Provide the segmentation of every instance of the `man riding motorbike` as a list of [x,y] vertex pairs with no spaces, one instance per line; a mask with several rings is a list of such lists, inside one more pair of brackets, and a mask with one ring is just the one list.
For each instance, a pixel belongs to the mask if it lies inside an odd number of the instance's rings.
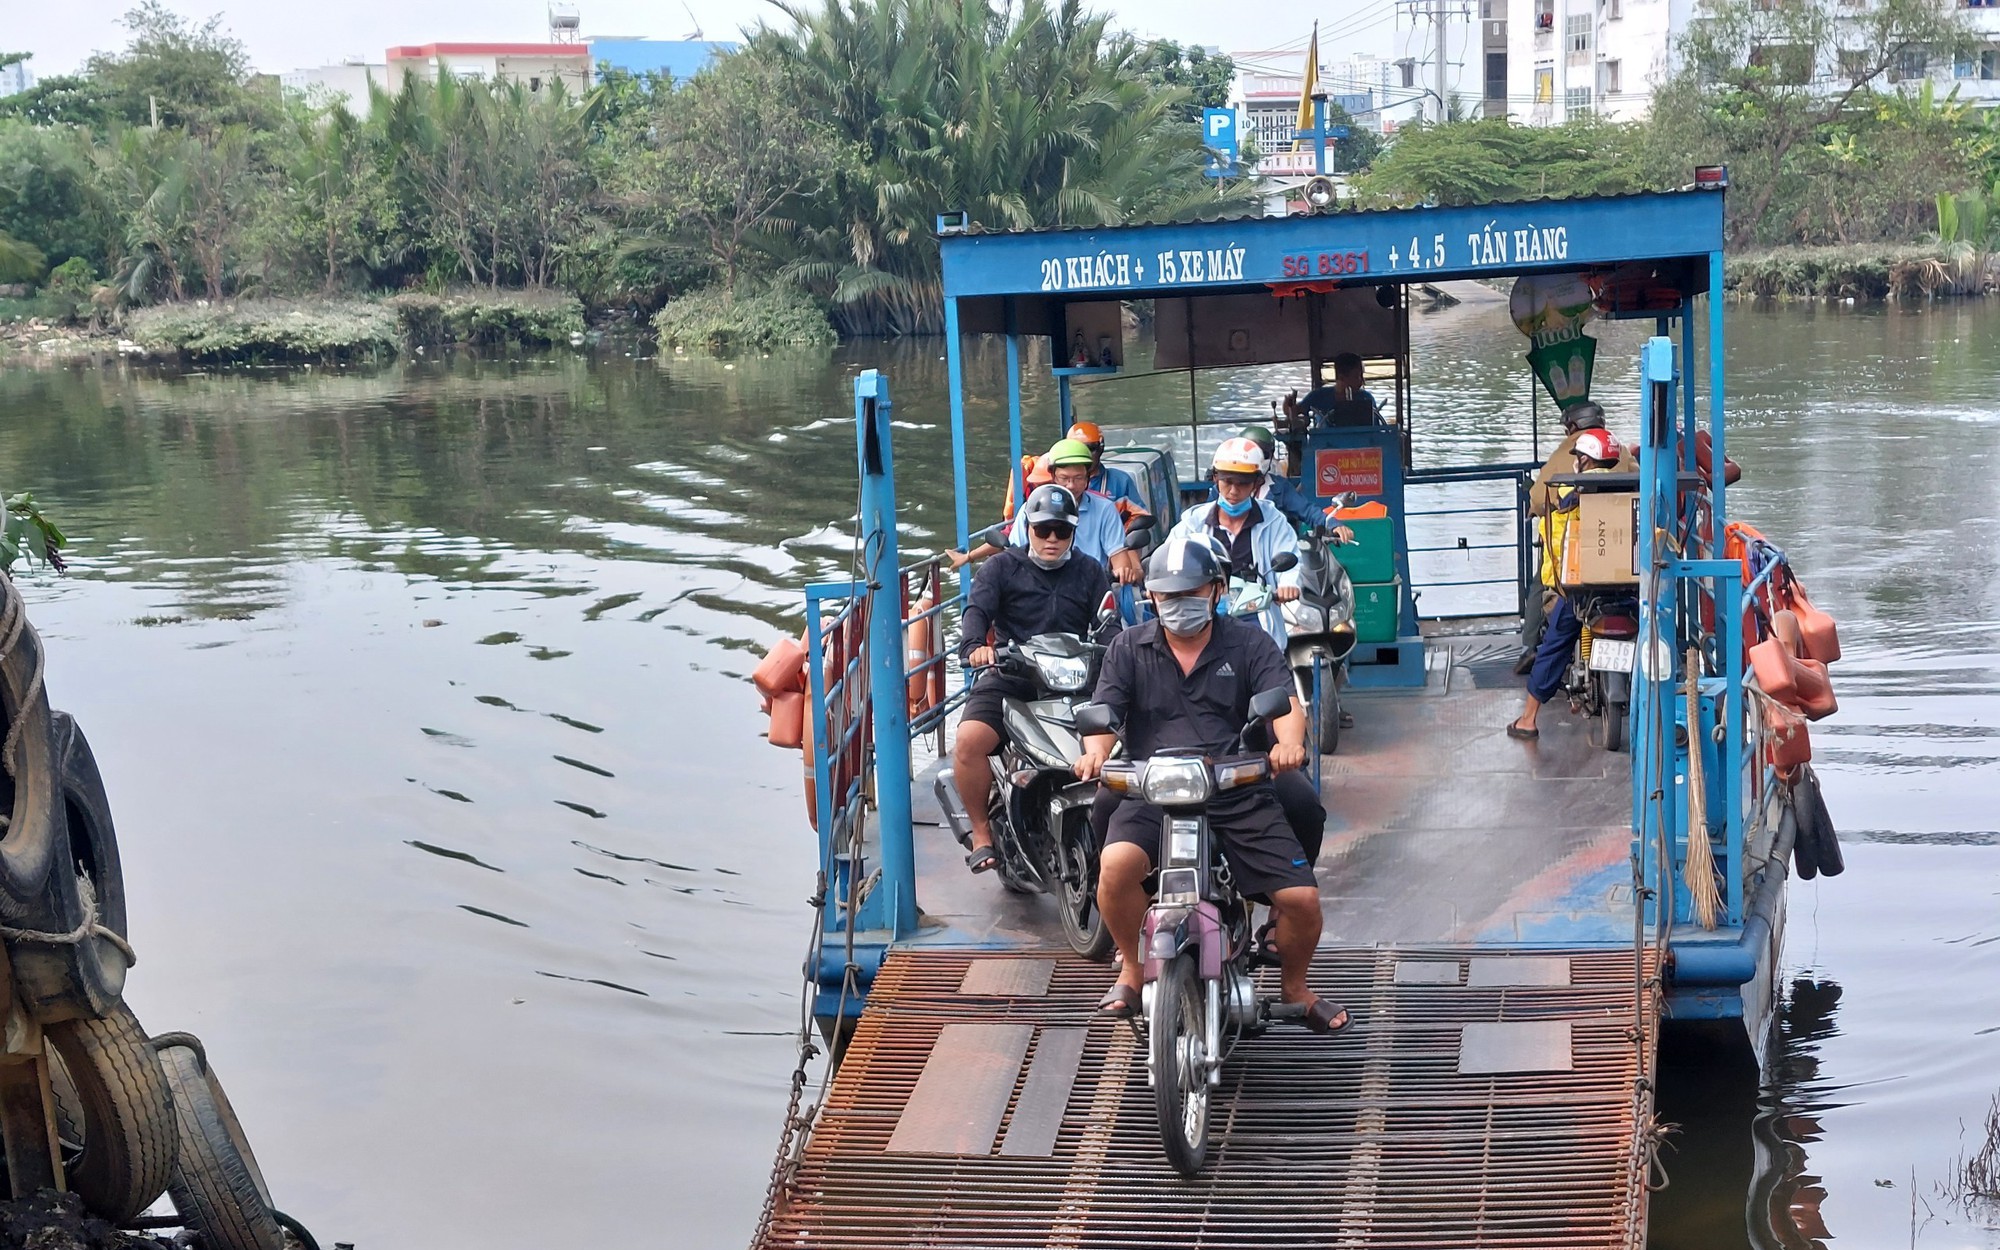
[[1218,499],[1186,509],[1169,536],[1200,540],[1213,536],[1226,552],[1232,576],[1260,580],[1273,589],[1272,600],[1259,615],[1260,624],[1281,647],[1287,637],[1279,604],[1296,598],[1299,592],[1296,569],[1274,570],[1278,556],[1288,553],[1296,564],[1299,541],[1295,527],[1275,505],[1256,496],[1263,486],[1268,461],[1256,444],[1245,438],[1231,438],[1221,444],[1211,459]]
[[[1200,538],[1169,538],[1148,562],[1146,588],[1158,618],[1123,632],[1106,652],[1094,698],[1120,722],[1129,756],[1144,759],[1175,748],[1222,756],[1232,749],[1249,717],[1250,700],[1263,690],[1291,689],[1292,677],[1281,652],[1266,634],[1249,623],[1214,614],[1224,572],[1208,544]],[[1212,802],[1208,814],[1242,893],[1267,898],[1275,915],[1283,1001],[1305,1007],[1304,1025],[1317,1033],[1334,1034],[1350,1024],[1349,1012],[1312,992],[1307,974],[1321,929],[1320,901],[1311,858],[1302,853],[1272,786],[1257,783]],[[1138,798],[1124,798],[1113,805],[1100,864],[1098,904],[1123,960],[1118,979],[1098,1007],[1106,1015],[1128,1019],[1140,1009],[1143,969],[1138,942],[1147,902],[1146,878],[1158,863],[1162,813]],[[1269,761],[1279,776],[1295,776],[1305,759],[1306,716],[1294,696],[1289,711],[1277,720]],[[1106,733],[1087,737],[1075,772],[1085,781],[1098,777],[1117,739]]]
[[[1574,451],[1579,436],[1586,430],[1604,430],[1606,426],[1604,409],[1594,401],[1584,400],[1563,410],[1561,416],[1566,436],[1552,452],[1531,483],[1528,496],[1528,513],[1531,518],[1546,518],[1554,504],[1553,476],[1573,471]],[[1524,676],[1529,670],[1546,621],[1550,598],[1557,593],[1552,579],[1544,578],[1539,588],[1531,589],[1523,608],[1522,650],[1516,664],[1516,672]],[[1613,470],[1619,472],[1635,472],[1638,465],[1630,450],[1622,448]],[[1550,558],[1544,551],[1543,569],[1551,568]]]
[[[1028,535],[1027,548],[1009,547],[981,566],[963,617],[959,654],[967,668],[988,667],[994,663],[994,645],[1019,642],[1047,632],[1087,635],[1110,584],[1105,568],[1093,560],[1076,556],[1074,541],[1079,510],[1075,499],[1058,484],[1037,487],[1020,510]],[[990,669],[979,677],[965,700],[953,753],[954,775],[971,829],[971,846],[965,862],[974,874],[996,867],[987,801],[993,779],[989,759],[999,748],[1005,733],[1003,700],[1034,698],[1026,680]]]
[[[1564,674],[1584,625],[1566,596],[1557,591],[1532,663],[1524,712],[1506,728],[1509,737],[1530,742],[1538,738],[1539,709],[1561,689]],[[1544,517],[1543,583],[1552,589],[1558,586],[1563,544],[1579,502],[1574,487],[1553,496],[1553,505]],[[1574,473],[1613,472],[1624,451],[1618,440],[1603,428],[1581,429],[1572,441],[1571,461]]]
[[[1124,519],[1114,501],[1089,489],[1092,458],[1088,448],[1074,439],[1062,439],[1053,444],[1047,456],[1053,483],[1069,492],[1077,507],[1075,543],[1078,551],[1105,566],[1115,580],[1123,584],[1136,584],[1143,576],[1138,553],[1128,549]],[[987,557],[1002,549],[986,542],[969,552],[951,550],[943,553],[955,569]],[[1024,511],[1016,514],[1006,540],[1009,547],[1018,549],[1028,546],[1028,530]]]
[[[1266,426],[1244,426],[1238,437],[1251,441],[1262,453],[1266,467],[1264,485],[1258,492],[1258,498],[1275,505],[1295,527],[1311,527],[1318,512],[1316,506],[1291,479],[1277,472],[1275,435]],[[1219,493],[1212,490],[1210,499],[1219,498]]]

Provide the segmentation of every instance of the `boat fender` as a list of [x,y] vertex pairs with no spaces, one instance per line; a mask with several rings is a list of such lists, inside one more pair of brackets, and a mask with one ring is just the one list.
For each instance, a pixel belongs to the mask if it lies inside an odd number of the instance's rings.
[[1774,703],[1766,703],[1766,729],[1769,734],[1767,750],[1770,761],[1782,779],[1790,781],[1798,769],[1808,763],[1812,756],[1810,741],[1804,717],[1790,709]]
[[1798,658],[1789,652],[1781,639],[1773,636],[1751,647],[1751,664],[1760,688],[1768,695],[1779,702],[1802,712],[1811,720],[1823,719],[1839,710],[1824,663],[1815,660]]
[[1796,875],[1803,880],[1814,880],[1819,874],[1821,866],[1818,851],[1818,841],[1813,828],[1814,816],[1806,794],[1807,780],[1811,775],[1810,767],[1801,767],[1789,791],[1789,803],[1796,821],[1796,831],[1792,846]]
[[1821,875],[1829,877],[1840,875],[1844,870],[1844,856],[1815,771],[1808,766],[1803,769],[1794,790],[1794,801],[1800,812],[1800,839],[1811,841],[1815,859]]
[[771,697],[770,715],[767,738],[771,745],[786,749],[799,749],[803,746],[806,694],[795,690],[786,690]]
[[[1707,430],[1697,431],[1695,439],[1696,466],[1704,481],[1713,487],[1713,439]],[[1724,456],[1724,485],[1734,485],[1742,478],[1742,467],[1730,457]]]
[[1842,658],[1836,623],[1833,617],[1814,606],[1801,582],[1788,575],[1784,596],[1788,609],[1797,621],[1805,656],[1828,666]]

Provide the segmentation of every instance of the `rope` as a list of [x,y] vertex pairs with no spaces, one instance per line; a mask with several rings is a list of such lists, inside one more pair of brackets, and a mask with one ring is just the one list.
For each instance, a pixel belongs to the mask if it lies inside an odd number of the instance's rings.
[[1698,649],[1690,647],[1687,654],[1685,687],[1690,754],[1688,777],[1688,848],[1683,870],[1683,878],[1690,892],[1690,901],[1695,918],[1705,931],[1713,931],[1717,926],[1721,900],[1708,829],[1704,758],[1704,740],[1699,690],[1701,659]]
[[129,967],[137,964],[136,952],[125,938],[100,923],[94,888],[87,878],[78,877],[78,882],[84,920],[74,929],[63,933],[21,929],[0,925],[0,940],[53,946],[76,945],[93,938],[101,938],[113,945],[125,958]]

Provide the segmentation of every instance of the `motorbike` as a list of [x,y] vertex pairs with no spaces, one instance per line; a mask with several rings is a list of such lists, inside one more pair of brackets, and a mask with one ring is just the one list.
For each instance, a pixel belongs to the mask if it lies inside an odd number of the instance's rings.
[[[1101,774],[1104,785],[1161,807],[1164,814],[1156,892],[1145,918],[1140,942],[1144,979],[1141,1014],[1147,1046],[1147,1070],[1166,1156],[1175,1169],[1189,1178],[1200,1173],[1208,1150],[1210,1092],[1220,1084],[1223,1064],[1238,1040],[1262,1032],[1272,1020],[1301,1018],[1304,1009],[1256,993],[1254,969],[1277,964],[1267,930],[1254,927],[1255,901],[1240,894],[1208,819],[1208,806],[1217,795],[1264,781],[1273,774],[1266,754],[1247,752],[1251,736],[1290,708],[1292,690],[1275,688],[1252,698],[1251,719],[1236,743],[1245,753],[1213,758],[1194,753],[1166,752],[1143,760],[1107,761]],[[1113,733],[1117,727],[1109,707],[1088,703],[1076,710],[1075,723],[1084,734]]]
[[1324,518],[1303,538],[1298,562],[1300,597],[1281,605],[1287,633],[1287,659],[1293,670],[1301,704],[1310,711],[1310,728],[1318,755],[1335,754],[1344,717],[1339,696],[1348,657],[1357,639],[1353,623],[1355,597],[1348,571],[1331,556],[1330,548],[1337,542],[1338,523]]
[[1573,709],[1583,715],[1603,720],[1603,744],[1609,752],[1625,750],[1632,675],[1635,666],[1639,628],[1637,599],[1628,591],[1582,591],[1569,592],[1573,609],[1583,625],[1565,681]]
[[[1007,699],[1002,706],[1007,736],[996,759],[988,809],[1000,882],[1015,893],[1047,893],[1056,900],[1064,937],[1078,954],[1093,961],[1108,958],[1113,944],[1096,905],[1098,848],[1088,819],[1096,785],[1078,781],[1072,769],[1083,749],[1073,713],[1094,686],[1105,646],[1069,634],[1051,633],[996,648],[995,666],[1008,675],[1026,678],[1034,687],[1035,699]],[[971,828],[951,767],[939,772],[934,793],[959,844],[970,847]],[[1114,608],[1107,599],[1093,636],[1101,637]]]

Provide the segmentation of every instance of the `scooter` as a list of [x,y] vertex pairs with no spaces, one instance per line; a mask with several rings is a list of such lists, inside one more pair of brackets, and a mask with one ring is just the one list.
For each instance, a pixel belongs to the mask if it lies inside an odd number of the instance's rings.
[[1335,754],[1344,717],[1339,692],[1346,673],[1346,661],[1357,640],[1353,624],[1355,597],[1348,571],[1331,556],[1330,548],[1338,542],[1338,523],[1324,518],[1303,538],[1298,563],[1300,596],[1281,605],[1287,633],[1287,658],[1293,670],[1301,704],[1311,710],[1311,728],[1319,755]]
[[1628,591],[1570,591],[1571,605],[1583,625],[1565,681],[1573,709],[1587,717],[1603,718],[1603,743],[1608,752],[1622,752],[1626,744],[1632,673],[1636,663],[1639,628],[1637,600]]
[[[1239,892],[1208,820],[1208,805],[1216,795],[1266,780],[1273,774],[1267,755],[1247,753],[1251,734],[1290,709],[1292,690],[1274,688],[1251,698],[1251,720],[1237,740],[1241,753],[1213,759],[1196,753],[1167,752],[1144,760],[1107,761],[1100,776],[1106,786],[1160,807],[1164,814],[1157,889],[1143,924],[1140,949],[1144,961],[1142,1007],[1147,1045],[1147,1071],[1167,1160],[1185,1177],[1199,1174],[1208,1150],[1210,1091],[1220,1085],[1222,1065],[1240,1038],[1259,1033],[1273,1020],[1302,1018],[1303,1009],[1257,993],[1253,970],[1278,962],[1263,932],[1253,925],[1256,903]],[[1110,709],[1099,703],[1078,707],[1074,723],[1084,735],[1112,733],[1118,729]]]
[[[1095,785],[1077,780],[1073,767],[1083,750],[1073,713],[1094,686],[1104,646],[1072,635],[1052,633],[996,648],[995,666],[1008,675],[1028,678],[1037,698],[1002,702],[1007,738],[995,760],[988,811],[1000,882],[1015,893],[1047,893],[1056,899],[1064,937],[1078,954],[1093,961],[1108,958],[1113,943],[1096,905],[1098,850],[1089,819]],[[947,766],[938,774],[934,793],[959,844],[970,847],[972,829],[951,768]],[[1100,637],[1113,610],[1108,600],[1097,621]]]

